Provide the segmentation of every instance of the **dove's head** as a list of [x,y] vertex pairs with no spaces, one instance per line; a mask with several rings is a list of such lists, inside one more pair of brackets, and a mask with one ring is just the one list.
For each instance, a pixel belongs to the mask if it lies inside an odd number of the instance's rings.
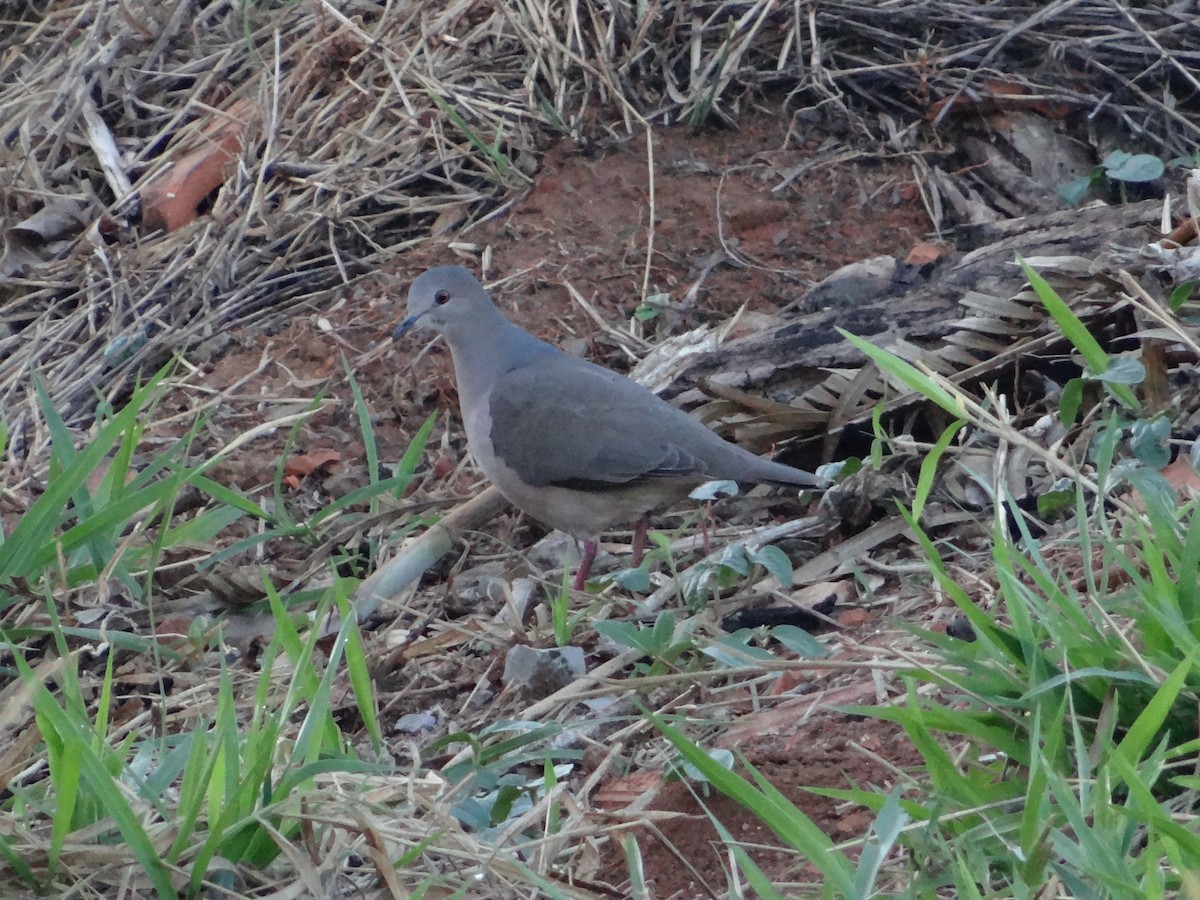
[[484,288],[468,270],[459,265],[437,267],[424,272],[413,281],[408,294],[406,317],[393,332],[393,338],[398,339],[414,327],[427,328],[441,333],[452,340],[455,332],[467,327],[480,327],[491,317],[499,314]]

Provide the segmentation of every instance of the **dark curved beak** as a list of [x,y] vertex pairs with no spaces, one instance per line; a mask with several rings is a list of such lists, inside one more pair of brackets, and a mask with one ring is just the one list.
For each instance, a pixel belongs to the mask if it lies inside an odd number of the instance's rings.
[[415,316],[409,316],[400,323],[393,331],[392,336],[392,340],[399,340],[410,330],[416,325],[419,317]]

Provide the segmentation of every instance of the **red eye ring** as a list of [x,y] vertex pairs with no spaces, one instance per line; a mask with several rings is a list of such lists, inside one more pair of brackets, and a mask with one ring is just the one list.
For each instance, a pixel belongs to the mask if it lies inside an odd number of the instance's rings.
[[440,305],[446,304],[450,299],[450,295],[448,291],[444,290],[439,290],[434,297],[435,304]]

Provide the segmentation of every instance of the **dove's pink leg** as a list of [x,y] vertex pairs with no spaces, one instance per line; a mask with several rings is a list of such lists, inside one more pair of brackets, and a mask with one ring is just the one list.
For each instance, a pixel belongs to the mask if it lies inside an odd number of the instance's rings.
[[584,541],[582,551],[581,559],[572,585],[574,590],[580,591],[584,590],[591,567],[597,553],[597,543],[590,539]]
[[647,520],[644,518],[638,520],[635,526],[633,538],[632,555],[632,567],[636,568],[640,566],[644,556],[647,536]]

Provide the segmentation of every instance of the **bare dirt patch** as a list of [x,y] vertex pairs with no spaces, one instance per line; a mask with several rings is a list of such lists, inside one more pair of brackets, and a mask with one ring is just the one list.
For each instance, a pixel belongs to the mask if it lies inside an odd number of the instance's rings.
[[743,305],[768,314],[798,297],[807,284],[852,261],[884,253],[902,253],[925,237],[930,223],[918,200],[910,167],[873,150],[822,155],[819,150],[831,137],[810,127],[802,138],[789,130],[789,119],[764,108],[746,116],[737,130],[694,133],[684,127],[654,132],[654,226],[649,224],[650,180],[644,136],[586,151],[563,141],[550,150],[532,189],[508,211],[466,234],[466,238],[492,250],[491,278],[517,276],[500,300],[526,327],[562,341],[596,330],[559,284],[570,281],[613,322],[628,319],[640,302],[648,242],[653,241],[648,290],[668,293],[674,302],[674,330],[729,316]]
[[[921,764],[919,755],[898,727],[822,709],[787,733],[759,736],[739,748],[759,773],[811,819],[837,843],[861,837],[874,820],[874,814],[862,806],[816,795],[805,788],[816,786],[835,788],[874,787],[885,793],[903,778],[901,770]],[[643,856],[646,881],[660,899],[723,895],[728,889],[730,865],[728,850],[711,822],[715,817],[735,839],[743,843],[754,862],[786,893],[785,884],[820,891],[816,873],[774,835],[758,817],[725,796],[704,786],[675,781],[662,786],[648,810],[662,815],[653,826],[640,825],[632,829]],[[605,872],[623,871],[626,863],[619,847],[613,844],[606,854]]]

